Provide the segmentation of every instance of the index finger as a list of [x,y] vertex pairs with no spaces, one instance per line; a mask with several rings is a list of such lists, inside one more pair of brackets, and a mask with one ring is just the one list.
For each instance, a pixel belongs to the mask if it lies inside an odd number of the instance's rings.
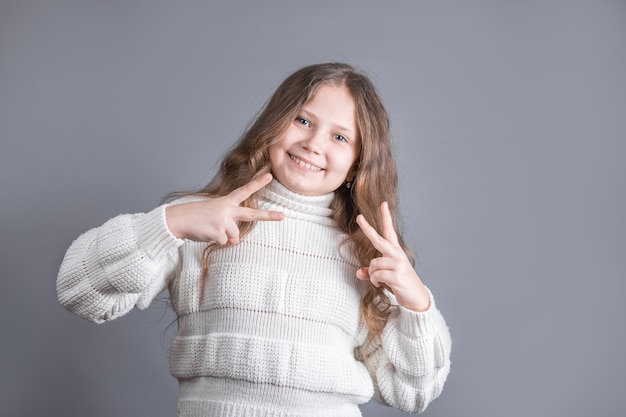
[[240,187],[232,191],[228,196],[230,198],[235,201],[238,205],[244,201],[253,194],[271,182],[272,176],[269,172],[251,181],[247,184]]

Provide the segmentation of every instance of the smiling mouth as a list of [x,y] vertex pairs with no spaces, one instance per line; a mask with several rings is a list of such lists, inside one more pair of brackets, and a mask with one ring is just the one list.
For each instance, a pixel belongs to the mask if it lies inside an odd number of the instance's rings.
[[304,161],[289,153],[288,154],[290,158],[290,159],[299,165],[310,170],[315,171],[322,171],[323,169],[321,168]]

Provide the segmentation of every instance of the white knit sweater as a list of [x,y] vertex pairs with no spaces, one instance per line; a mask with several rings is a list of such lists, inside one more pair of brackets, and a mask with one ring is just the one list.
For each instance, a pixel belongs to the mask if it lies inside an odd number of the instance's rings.
[[383,332],[382,342],[366,365],[354,356],[365,340],[366,328],[360,319],[359,302],[367,284],[355,278],[357,264],[347,251],[339,249],[343,235],[333,225],[329,206],[334,194],[313,197],[294,194],[275,180],[260,192],[259,208],[284,212],[285,220],[277,222],[259,222],[239,244],[217,250],[212,254],[207,280],[201,281],[201,261],[204,244],[175,238],[167,228],[164,205],[146,213],[118,216],[80,236],[67,251],[57,279],[58,296],[62,305],[82,318],[99,323],[119,317],[135,307],[146,308],[161,291],[168,287],[172,304],[180,319],[180,327],[170,349],[170,371],[180,381],[179,416],[191,417],[210,416],[361,416],[357,405],[368,401],[374,394],[379,401],[404,411],[419,412],[440,394],[449,371],[450,339],[448,329],[431,296],[431,308],[421,314],[396,305]]

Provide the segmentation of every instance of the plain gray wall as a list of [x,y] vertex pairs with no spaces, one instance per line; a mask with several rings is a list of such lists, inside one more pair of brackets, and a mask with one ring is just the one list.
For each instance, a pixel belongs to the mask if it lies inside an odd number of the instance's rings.
[[[0,415],[5,416],[175,416],[177,383],[168,373],[167,350],[172,336],[171,317],[163,300],[103,326],[83,322],[58,306],[54,283],[63,254],[75,236],[119,213],[150,210],[169,191],[194,188],[207,183],[221,154],[230,146],[284,76],[303,65],[330,60],[347,61],[371,74],[390,111],[401,177],[401,197],[406,235],[418,258],[417,270],[435,294],[453,334],[452,370],[443,394],[426,410],[426,416],[622,416],[626,407],[625,273],[626,269],[626,3],[622,1],[223,1],[5,1],[0,1],[0,249],[3,288],[0,292]],[[399,416],[403,414],[370,402],[362,408],[365,416]]]

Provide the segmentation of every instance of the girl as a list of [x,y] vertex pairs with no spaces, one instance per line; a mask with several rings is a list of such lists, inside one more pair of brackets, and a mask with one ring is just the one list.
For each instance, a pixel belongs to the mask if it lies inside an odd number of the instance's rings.
[[67,251],[56,282],[61,304],[82,318],[99,323],[119,317],[135,307],[144,310],[161,291],[168,288],[171,303],[178,316],[179,329],[170,349],[170,372],[179,380],[178,416],[360,416],[359,405],[373,397],[402,411],[420,412],[440,394],[449,371],[450,334],[432,296],[414,270],[401,235],[394,230],[397,173],[391,152],[388,115],[370,79],[346,64],[330,63],[303,67],[284,80],[247,132],[225,157],[215,178],[203,189],[141,214],[121,215],[81,235]]

